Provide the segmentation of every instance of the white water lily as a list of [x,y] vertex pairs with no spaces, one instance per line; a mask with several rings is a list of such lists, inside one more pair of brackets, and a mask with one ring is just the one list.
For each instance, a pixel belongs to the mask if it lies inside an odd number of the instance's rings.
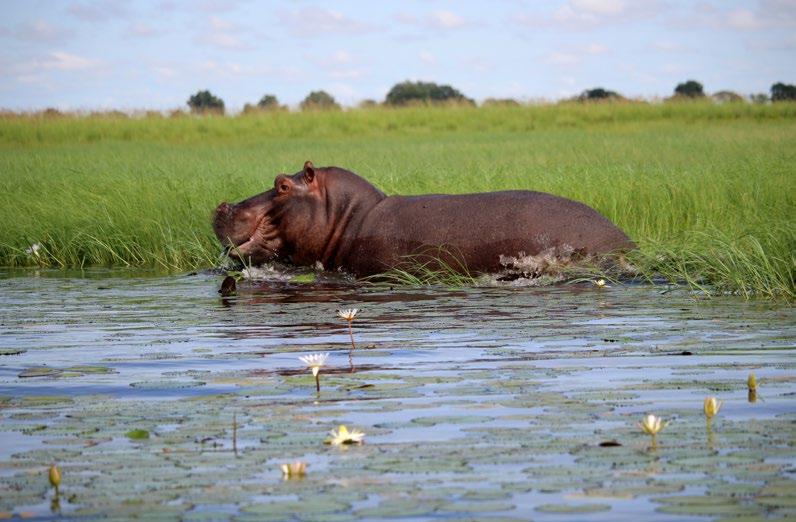
[[25,253],[30,256],[34,256],[38,257],[39,255],[39,250],[41,249],[41,245],[37,243],[35,243],[25,250]]
[[355,309],[337,310],[337,314],[340,318],[344,319],[350,323],[354,320],[360,309],[353,308]]
[[639,427],[646,433],[653,437],[667,425],[663,422],[661,418],[652,414],[647,414],[644,418],[641,423],[638,423]]
[[320,393],[319,375],[320,369],[325,363],[330,353],[318,353],[316,354],[312,354],[305,356],[300,356],[299,359],[307,365],[311,370],[316,382],[316,391]]
[[330,353],[316,354],[312,354],[305,356],[300,356],[299,359],[307,365],[311,370],[314,376],[318,377],[317,376],[321,368],[325,363]]
[[326,441],[327,444],[338,445],[361,444],[364,437],[365,433],[355,429],[350,430],[344,425],[340,425],[336,432],[333,428],[331,431],[332,438]]
[[603,278],[593,281],[593,284],[599,288],[610,288],[610,285],[607,284],[605,279],[601,279]]
[[285,464],[281,464],[280,467],[285,478],[298,478],[303,477],[306,473],[307,463],[300,461],[296,461],[294,462]]
[[[352,324],[360,309],[352,308],[354,309],[338,310],[337,315],[348,322],[348,327],[352,350],[355,349],[355,341],[354,343]],[[353,373],[353,362],[351,362],[351,368]],[[348,353],[351,354],[351,352]]]

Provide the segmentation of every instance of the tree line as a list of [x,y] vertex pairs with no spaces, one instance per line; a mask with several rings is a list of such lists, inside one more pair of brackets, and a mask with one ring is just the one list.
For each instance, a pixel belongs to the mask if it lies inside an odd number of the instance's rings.
[[[392,86],[381,105],[396,107],[412,105],[436,105],[440,104],[475,105],[474,101],[449,85],[439,85],[433,82],[405,81]],[[207,90],[200,90],[189,98],[187,103],[193,113],[210,113],[223,114],[225,110],[224,101]],[[301,111],[324,110],[338,110],[342,108],[332,95],[323,90],[311,91],[300,103]],[[770,88],[770,96],[764,93],[750,95],[751,102],[760,103],[786,101],[796,101],[796,86],[777,82]],[[703,85],[695,80],[688,80],[677,85],[668,101],[695,100],[707,98]],[[571,100],[580,102],[599,101],[619,101],[627,99],[617,92],[600,87],[587,89]],[[287,106],[280,104],[275,94],[266,94],[255,104],[246,103],[242,112],[246,113],[288,110]],[[739,102],[745,99],[735,92],[723,90],[709,96],[719,102]],[[516,100],[491,98],[484,101],[483,105],[520,105]],[[367,107],[380,105],[374,100],[364,100],[359,106]]]

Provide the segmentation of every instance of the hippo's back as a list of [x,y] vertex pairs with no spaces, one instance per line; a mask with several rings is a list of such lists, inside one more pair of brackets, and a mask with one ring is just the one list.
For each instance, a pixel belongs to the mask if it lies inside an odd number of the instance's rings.
[[495,272],[501,269],[500,256],[536,255],[549,250],[576,252],[584,254],[602,254],[634,248],[634,244],[623,231],[595,210],[581,203],[546,193],[526,191],[504,191],[488,193],[457,195],[394,196],[385,198],[369,212],[357,234],[352,239],[345,264],[352,267],[359,276],[382,272],[405,260],[406,256],[441,246],[463,258],[469,270],[476,272]]

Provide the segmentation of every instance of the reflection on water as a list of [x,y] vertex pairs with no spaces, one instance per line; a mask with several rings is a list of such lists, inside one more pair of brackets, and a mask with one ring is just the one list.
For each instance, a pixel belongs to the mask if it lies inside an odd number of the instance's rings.
[[[49,271],[4,271],[0,280],[0,513],[42,512],[51,503],[31,477],[54,460],[63,462],[65,513],[126,513],[113,485],[86,477],[100,475],[110,479],[134,455],[144,486],[172,491],[170,496],[149,498],[163,513],[230,513],[257,519],[265,513],[304,513],[309,517],[376,519],[403,512],[421,518],[492,515],[557,520],[570,508],[583,520],[610,520],[620,515],[781,514],[787,502],[756,502],[791,485],[794,450],[781,440],[792,440],[796,314],[791,306],[729,298],[697,299],[685,290],[662,291],[645,285],[598,288],[589,284],[536,288],[406,289],[378,288],[328,280],[306,286],[282,281],[238,283],[236,296],[219,297],[220,276],[205,274],[176,276],[100,270],[77,274]],[[366,446],[336,453],[316,443],[341,420],[367,432]],[[659,471],[646,475],[648,441],[634,426],[645,412],[654,412],[674,421],[659,434],[654,459]],[[268,468],[287,456],[310,462],[305,481],[285,483]],[[217,485],[205,497],[195,494],[207,486],[195,477],[222,469],[243,481],[234,494]],[[331,352],[317,397],[313,377],[297,357],[317,352]],[[700,405],[706,395],[717,395],[726,403],[706,433]],[[347,323],[336,315],[337,308],[362,308],[353,325],[357,348],[351,355]],[[204,440],[216,440],[219,448],[235,446],[235,464],[213,460]],[[141,424],[154,433],[153,441],[142,446],[126,440],[123,433]],[[683,499],[706,492],[729,499],[720,507]],[[760,383],[759,396],[747,396],[746,377],[753,371]],[[235,414],[234,444],[225,441]],[[327,493],[333,485],[346,493]]]

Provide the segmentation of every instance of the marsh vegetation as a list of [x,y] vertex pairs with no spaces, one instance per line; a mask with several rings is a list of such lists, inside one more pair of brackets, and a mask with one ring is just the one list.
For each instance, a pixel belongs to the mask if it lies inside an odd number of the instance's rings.
[[208,223],[217,202],[238,200],[271,187],[275,174],[296,171],[307,158],[319,165],[339,165],[357,172],[389,194],[458,193],[512,189],[540,190],[579,200],[599,210],[626,231],[641,247],[632,260],[645,278],[661,276],[713,293],[726,292],[789,299],[794,298],[796,158],[796,103],[763,105],[694,102],[657,104],[611,103],[525,106],[374,108],[332,112],[263,112],[233,117],[130,117],[119,114],[86,116],[4,115],[0,121],[0,265],[64,267],[107,266],[142,266],[178,271],[216,265],[219,248]]

